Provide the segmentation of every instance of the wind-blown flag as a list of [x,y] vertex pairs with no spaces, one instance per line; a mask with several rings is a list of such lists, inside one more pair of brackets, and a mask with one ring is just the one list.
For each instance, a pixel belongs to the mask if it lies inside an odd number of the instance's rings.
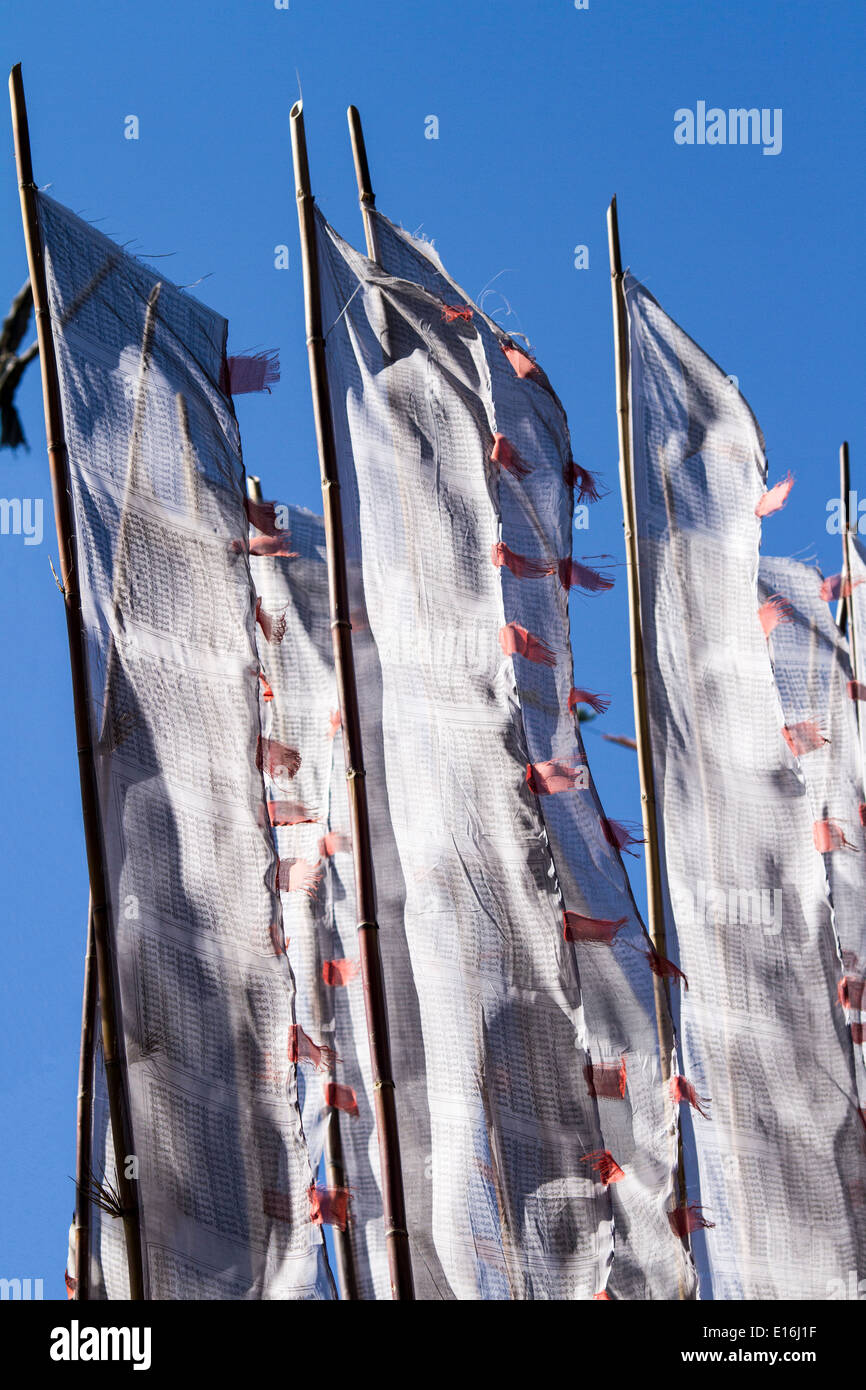
[[[562,562],[570,562],[573,470],[564,415],[542,372],[468,302],[455,311],[455,287],[420,247],[378,216],[384,272],[344,244],[320,217],[317,225],[329,372],[349,557],[379,668],[382,774],[367,778],[368,795],[387,809],[405,883],[405,935],[420,1017],[431,1147],[422,1155],[400,1122],[416,1279],[435,1285],[425,1296],[468,1299],[675,1297],[690,1285],[690,1266],[672,1227],[675,1121],[660,1071],[652,1006],[651,952],[589,777],[549,780],[542,772],[554,763],[573,768],[586,760],[569,700],[573,678]],[[394,1047],[398,1103],[403,1073],[418,1067]],[[425,1251],[433,1248],[440,1272],[430,1271]]]
[[[90,710],[117,966],[144,1254],[145,1296],[152,1299],[332,1298],[321,1232],[311,1220],[308,1192],[313,1184],[288,1048],[295,1024],[293,979],[287,958],[272,945],[281,928],[261,769],[254,595],[249,572],[239,435],[231,404],[219,385],[225,365],[226,321],[165,281],[49,198],[39,194],[39,212],[58,362],[75,519],[76,559],[87,639]],[[96,1296],[123,1297],[127,1290],[116,1240],[117,1221],[97,1211],[92,1283]],[[94,1141],[97,1183],[111,1182],[113,1162],[101,1086]]]
[[[335,1098],[354,1101],[337,1116],[348,1186],[348,1223],[360,1299],[390,1298],[374,1116],[374,1096],[357,941],[357,916],[343,742],[334,669],[323,520],[301,508],[286,508],[292,557],[252,559],[253,580],[266,606],[285,615],[286,632],[277,649],[260,640],[260,655],[274,697],[264,715],[274,736],[299,750],[300,766],[292,781],[291,802],[275,785],[271,814],[280,860],[316,862],[320,876],[313,894],[295,890],[282,894],[284,923],[298,991],[297,1020],[318,1042],[324,1039],[337,1056],[327,1068],[301,1065],[304,1125],[314,1167],[323,1153],[329,1085],[345,1087]],[[438,1298],[447,1285],[431,1239],[430,1125],[428,1092],[418,1003],[404,925],[405,884],[385,798],[370,794],[369,805],[376,875],[377,915],[388,998],[392,1053],[399,1062],[400,1082],[397,1093],[404,1180],[413,1197],[417,1297]],[[350,572],[354,664],[364,725],[364,762],[370,791],[385,784],[382,745],[382,694],[378,655],[364,615],[362,590],[355,570]]]
[[685,1071],[698,1094],[711,1098],[710,1120],[694,1119],[698,1171],[692,1195],[695,1220],[707,1220],[705,1295],[721,1299],[828,1298],[839,1280],[866,1265],[863,1122],[858,1110],[851,1037],[836,996],[840,965],[825,863],[814,839],[815,812],[807,795],[809,759],[822,758],[819,739],[827,712],[797,705],[783,714],[767,643],[781,651],[792,616],[784,589],[765,598],[757,586],[761,502],[767,473],[762,434],[747,404],[725,375],[665,313],[639,282],[627,275],[634,500],[640,553],[640,585],[659,833],[667,893],[667,940],[690,985],[679,997]]
[[[762,557],[758,577],[759,600],[763,602],[776,593],[785,599],[789,620],[775,626],[767,642],[784,719],[781,734],[808,794],[813,822],[813,842],[823,854],[834,924],[840,979],[839,993],[861,994],[866,962],[866,836],[862,811],[866,797],[858,732],[858,702],[850,698],[853,679],[848,640],[840,631],[822,593],[823,577],[816,568],[794,560]],[[861,1046],[854,1052],[860,1065],[860,1089],[864,1104]],[[853,1012],[854,1024],[859,1020],[859,1011]]]
[[[848,600],[848,645],[851,661],[850,679],[847,684],[848,707],[853,711],[858,737],[859,761],[852,789],[860,789],[861,803],[858,807],[858,826],[853,837],[862,857],[866,859],[866,846],[861,828],[866,826],[866,678],[866,551],[862,542],[855,534],[848,539],[848,552],[850,567],[850,596]],[[866,942],[863,937],[862,895],[859,914],[853,918],[853,933],[859,928],[859,942],[852,934],[852,926],[847,920],[839,926],[845,974],[839,985],[840,1004],[847,1009],[853,1039],[859,1050],[859,1072],[861,1113],[866,1123],[866,1057],[863,1050],[866,1039]]]

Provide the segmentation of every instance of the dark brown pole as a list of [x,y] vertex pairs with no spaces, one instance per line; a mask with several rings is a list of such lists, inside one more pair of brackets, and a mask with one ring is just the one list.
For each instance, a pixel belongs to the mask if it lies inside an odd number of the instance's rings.
[[82,1019],[76,1125],[77,1134],[76,1155],[76,1197],[74,1222],[75,1236],[75,1300],[85,1301],[90,1299],[90,1225],[92,1170],[93,1073],[97,992],[97,975],[93,931],[92,912],[89,906],[82,1007]]
[[[608,232],[616,369],[616,401],[629,604],[629,623],[633,694],[643,829],[646,846],[646,867],[648,902],[648,929],[654,949],[664,957],[667,953],[662,882],[640,603],[638,556],[631,449],[627,320],[616,201],[614,196],[608,210]],[[665,1084],[667,1103],[672,1106],[669,1095],[670,1065],[675,1041],[667,982],[654,973],[653,984],[662,1078]],[[680,1206],[686,1203],[686,1187],[680,1125],[675,1119],[678,1142],[678,1189]],[[686,1297],[682,1285],[679,1298]]]
[[[336,1108],[326,1106],[324,1149],[327,1187],[342,1188],[347,1186],[343,1153],[339,1112]],[[342,1301],[354,1301],[358,1299],[357,1278],[351,1231],[348,1224],[343,1230],[336,1226],[332,1230],[340,1296]],[[252,501],[262,502],[263,495],[260,478],[255,475],[247,475],[247,494]]]
[[144,1297],[143,1273],[137,1188],[126,1176],[125,1158],[134,1156],[119,1026],[119,993],[112,954],[108,887],[100,825],[95,763],[89,719],[86,645],[74,553],[70,486],[59,383],[50,318],[21,68],[19,63],[12,68],[9,84],[17,170],[24,231],[39,346],[48,452],[59,554],[60,576],[65,600],[84,827],[91,896],[91,913],[101,1009],[104,1058],[118,1189],[122,1207],[129,1272],[130,1297],[137,1301]]
[[[851,520],[849,512],[850,486],[850,471],[849,448],[847,441],[842,443],[839,456],[840,466],[840,480],[843,526],[842,540],[843,556],[842,578],[843,590],[837,609],[837,625],[844,635],[848,627],[850,602],[844,591],[846,582],[850,585],[850,573],[849,536],[851,528]],[[853,625],[850,636],[853,645]],[[857,529],[856,517],[853,530]],[[853,649],[851,655],[853,667]]]
[[291,131],[303,268],[308,353],[318,453],[320,464],[328,561],[330,609],[338,692],[342,718],[354,861],[360,959],[374,1089],[385,1233],[392,1297],[405,1300],[414,1299],[411,1259],[407,1230],[383,973],[376,917],[372,851],[350,623],[347,573],[337,464],[325,354],[316,245],[316,228],[301,101],[291,108]]

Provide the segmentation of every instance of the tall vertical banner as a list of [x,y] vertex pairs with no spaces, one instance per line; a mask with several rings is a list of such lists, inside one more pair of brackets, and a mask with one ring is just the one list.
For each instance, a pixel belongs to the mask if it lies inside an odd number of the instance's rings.
[[[812,659],[828,679],[837,656],[827,630],[796,634],[797,656],[790,658],[784,590],[793,578],[780,562],[768,562],[764,576],[773,593],[758,592],[758,553],[761,524],[780,504],[787,483],[767,492],[763,437],[752,413],[731,379],[663,311],[638,281],[626,274],[635,513],[640,555],[640,591],[662,872],[667,893],[666,940],[689,987],[679,990],[684,1069],[698,1097],[708,1098],[702,1114],[694,1114],[699,1189],[689,1207],[689,1224],[702,1231],[708,1267],[703,1295],[718,1299],[829,1299],[866,1267],[864,1128],[858,1100],[853,1039],[838,997],[841,946],[828,873],[834,878],[846,872],[820,824],[841,815],[811,786],[807,760],[823,755],[806,747],[809,721],[820,727],[827,708],[807,711],[796,693],[804,640],[813,640]],[[831,759],[850,756],[851,728]]]
[[[290,1050],[294,1026],[294,983],[282,939],[275,859],[264,804],[256,643],[239,436],[227,388],[224,320],[155,274],[47,196],[38,201],[61,391],[74,511],[76,561],[87,640],[89,703],[117,970],[134,1155],[119,1155],[140,1195],[146,1297],[153,1299],[312,1299],[333,1297],[320,1228],[311,1217],[312,1179]],[[125,1295],[123,1270],[111,1241],[117,1218],[100,1211],[106,1241],[95,1243],[92,1286],[114,1299]],[[93,1148],[106,1164],[93,1178],[106,1192],[114,1161],[102,1131]]]
[[[632,902],[619,853],[621,828],[600,813],[577,724],[566,598],[573,583],[601,589],[606,583],[570,555],[573,471],[564,416],[541,371],[469,303],[417,245],[393,228],[382,242],[383,270],[356,254],[319,216],[317,230],[329,377],[350,572],[358,588],[358,618],[374,650],[378,704],[364,709],[366,761],[370,725],[380,724],[381,768],[366,777],[371,806],[390,825],[402,880],[405,947],[421,1029],[391,1030],[409,1227],[418,1296],[467,1299],[675,1298],[691,1289],[691,1269],[676,1232],[676,1113],[661,1078],[652,1007],[651,949]],[[402,1076],[423,1080],[424,1125],[412,1127]],[[404,998],[388,959],[388,922],[381,920],[389,1002]]]
[[[357,916],[342,730],[339,714],[330,623],[325,536],[322,519],[298,507],[251,506],[251,519],[274,532],[254,537],[251,565],[259,601],[258,641],[262,671],[263,720],[275,753],[265,761],[269,811],[279,855],[284,925],[296,979],[299,1073],[305,1129],[314,1168],[324,1154],[325,1125],[338,1121],[347,1181],[345,1191],[322,1193],[322,1216],[331,1224],[347,1230],[359,1297],[366,1300],[390,1298],[374,1112],[374,1098],[356,932]],[[413,1194],[415,1279],[420,1297],[437,1299],[447,1286],[429,1237],[430,1121],[417,995],[407,948],[404,921],[405,888],[386,799],[379,795],[369,798],[376,871],[378,920],[389,994],[389,1022],[392,1047],[402,1060],[398,1093],[404,1177]],[[384,786],[381,673],[365,614],[357,570],[350,566],[354,659],[360,707],[364,715],[364,761],[369,789]]]

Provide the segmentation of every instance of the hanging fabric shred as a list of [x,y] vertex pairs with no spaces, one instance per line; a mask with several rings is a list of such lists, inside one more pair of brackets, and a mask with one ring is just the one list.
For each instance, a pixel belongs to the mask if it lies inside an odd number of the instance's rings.
[[503,434],[495,432],[493,436],[494,441],[491,453],[492,460],[500,464],[507,472],[520,479],[527,477],[533,469],[521,456],[515,447]]
[[608,695],[594,693],[584,689],[572,687],[569,692],[567,703],[568,712],[572,712],[581,704],[586,704],[597,714],[606,713],[610,706],[611,701]]
[[266,350],[256,354],[231,356],[226,359],[221,381],[221,388],[228,394],[234,396],[251,393],[270,392],[270,388],[280,380],[280,369],[279,354],[277,350]]
[[609,576],[601,573],[569,557],[561,560],[558,569],[561,585],[567,591],[574,587],[579,587],[590,593],[602,592],[612,589],[615,581]]
[[532,559],[515,553],[502,541],[493,544],[491,548],[491,560],[494,566],[499,567],[506,566],[517,578],[535,578],[547,576],[555,572],[555,566],[545,561]]
[[594,941],[610,945],[619,929],[626,924],[627,918],[623,917],[615,920],[596,919],[566,910],[563,914],[565,939],[569,941]]
[[516,623],[510,623],[500,629],[499,638],[500,646],[506,655],[520,655],[529,661],[548,666],[555,666],[557,657],[554,652],[542,638]]
[[597,502],[601,495],[597,478],[586,468],[569,459],[563,469],[563,480],[567,488],[577,489],[577,503]]
[[577,784],[588,788],[588,775],[585,761],[574,754],[572,760],[553,759],[542,763],[527,765],[526,780],[529,787],[537,795],[549,795],[572,790]]
[[762,518],[777,512],[784,506],[794,484],[793,476],[789,472],[786,478],[764,493],[755,508],[755,517]]

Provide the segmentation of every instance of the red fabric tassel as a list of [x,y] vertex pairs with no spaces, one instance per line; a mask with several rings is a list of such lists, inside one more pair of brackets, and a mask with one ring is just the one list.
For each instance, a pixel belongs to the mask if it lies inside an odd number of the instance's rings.
[[782,735],[791,752],[796,756],[802,756],[821,747],[830,741],[821,734],[816,722],[810,721],[804,721],[793,725],[782,727]]
[[330,1107],[344,1112],[352,1116],[358,1116],[359,1112],[355,1090],[350,1086],[332,1082],[326,1082],[323,1087],[325,1104]]
[[754,510],[757,517],[764,517],[780,510],[784,505],[794,484],[793,475],[789,472],[786,478],[775,485],[763,495]]
[[590,1162],[593,1169],[599,1176],[601,1182],[605,1187],[618,1182],[625,1178],[625,1174],[608,1150],[598,1150],[583,1156],[581,1162]]
[[261,501],[245,498],[244,502],[247,518],[251,525],[266,535],[284,542],[288,540],[289,533],[278,528],[276,520],[276,511],[278,504],[273,501]]
[[311,865],[304,859],[280,860],[278,871],[277,882],[279,890],[283,892],[303,891],[313,898],[318,889],[322,876],[322,869],[317,865]]
[[517,578],[536,578],[551,575],[554,571],[554,566],[545,561],[531,559],[513,551],[503,542],[493,543],[491,550],[491,561],[495,567],[507,567]]
[[522,379],[531,379],[538,376],[538,368],[532,358],[513,343],[500,345],[503,352],[516,373]]
[[682,979],[684,989],[688,990],[688,983],[687,978],[681,970],[672,962],[658,953],[652,946],[649,951],[643,952],[654,974],[661,978],[670,978],[675,985]]
[[338,1059],[333,1049],[323,1044],[315,1044],[299,1025],[294,1024],[289,1027],[288,1052],[288,1061],[294,1065],[309,1062],[318,1070],[332,1070]]
[[585,1064],[584,1073],[590,1097],[595,1098],[620,1099],[626,1097],[627,1071],[626,1059],[623,1055],[619,1064]]
[[853,849],[855,847],[847,841],[842,828],[838,821],[831,819],[827,819],[813,823],[813,839],[816,850],[822,853],[826,853],[845,848]]
[[839,982],[837,991],[840,1004],[847,1010],[861,1011],[863,1009],[864,979],[860,977],[845,975]]
[[688,1234],[698,1229],[712,1228],[716,1225],[703,1217],[701,1208],[696,1202],[683,1207],[678,1207],[668,1214],[669,1223],[675,1235],[682,1239]]
[[340,709],[331,711],[329,719],[329,736],[332,740],[342,725],[342,718]]
[[344,987],[359,974],[360,966],[358,961],[341,958],[324,961],[322,967],[322,978],[325,984],[331,987]]
[[859,803],[858,809],[860,822],[861,826],[866,827],[866,803]]
[[847,691],[849,698],[853,701],[866,701],[866,684],[853,680],[847,682]]
[[282,532],[272,536],[257,536],[250,539],[249,548],[251,556],[269,557],[298,558],[299,552],[290,551],[290,533]]
[[258,771],[265,771],[275,781],[293,778],[301,766],[301,755],[294,749],[283,744],[276,740],[264,738],[258,735],[255,764]]
[[457,318],[470,322],[473,316],[473,310],[467,306],[459,305],[449,305],[445,304],[442,308],[442,318],[447,323],[454,322]]
[[593,942],[611,945],[618,931],[627,921],[626,917],[614,920],[608,919],[597,919],[569,911],[563,911],[564,939],[571,942]]
[[542,639],[515,623],[510,623],[500,629],[499,636],[500,646],[506,655],[518,654],[531,661],[551,667],[556,666],[556,657],[554,653]]
[[862,579],[852,583],[850,579],[841,573],[824,579],[819,591],[819,595],[821,599],[828,602],[837,600],[841,598],[850,596],[854,588],[863,583]]
[[598,483],[595,477],[590,471],[570,459],[563,469],[563,479],[566,487],[578,488],[577,503],[599,501],[600,495]]
[[317,1225],[328,1224],[344,1231],[347,1227],[350,1190],[344,1187],[324,1188],[314,1184],[308,1190],[308,1197],[310,1205],[310,1220]]
[[320,858],[327,858],[341,852],[347,852],[351,850],[351,841],[349,836],[335,831],[330,831],[318,842],[318,851]]
[[626,825],[601,816],[600,821],[605,838],[611,846],[621,851],[629,852],[628,845],[645,843],[643,838],[635,835]]
[[605,694],[597,694],[584,689],[572,687],[568,699],[568,712],[573,712],[579,704],[586,704],[598,714],[605,714],[610,706],[611,701],[609,696]]
[[263,699],[267,702],[273,701],[274,697],[273,691],[263,671],[258,671],[258,678],[262,684],[263,688]]
[[570,588],[578,587],[589,593],[601,592],[610,590],[614,585],[613,579],[573,559],[565,558],[560,560],[558,568],[559,576],[562,586],[567,592]]
[[270,394],[270,387],[280,380],[280,366],[278,350],[268,350],[256,354],[231,356],[226,359],[222,374],[221,387],[227,394],[236,395],[266,391]]
[[538,795],[558,793],[571,790],[578,781],[584,786],[588,785],[588,769],[585,761],[577,763],[554,759],[549,761],[527,765],[526,781],[532,791]]
[[861,1046],[864,1042],[864,1024],[859,1022],[850,1022],[852,1041],[856,1044]]
[[267,806],[270,825],[276,827],[284,827],[296,825],[318,823],[320,816],[313,814],[303,803],[288,801],[276,801],[268,800]]
[[780,595],[772,595],[758,610],[758,617],[765,637],[769,637],[770,633],[781,623],[788,623],[792,621],[792,610],[790,604]]
[[674,1075],[670,1081],[670,1094],[673,1104],[679,1104],[685,1102],[689,1104],[705,1118],[710,1118],[703,1109],[702,1106],[710,1104],[709,1099],[697,1096],[695,1088],[684,1076]]
[[593,1301],[612,1301],[609,1294],[606,1290],[603,1290],[593,1295]]
[[282,641],[286,630],[286,618],[285,613],[275,616],[263,609],[261,598],[257,598],[255,616],[265,638],[269,643],[278,644]]
[[495,433],[491,456],[492,460],[500,464],[500,466],[517,478],[523,478],[531,472],[531,466],[524,461],[518,451],[502,433]]

